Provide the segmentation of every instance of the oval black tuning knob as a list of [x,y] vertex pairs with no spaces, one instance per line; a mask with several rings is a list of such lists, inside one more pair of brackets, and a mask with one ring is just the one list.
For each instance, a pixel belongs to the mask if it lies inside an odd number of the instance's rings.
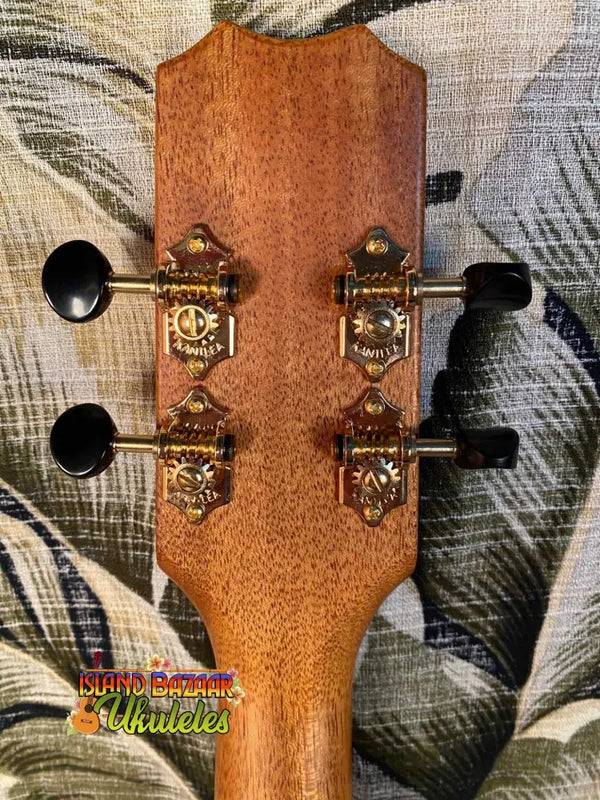
[[510,469],[515,468],[518,460],[519,436],[515,430],[509,427],[496,427],[484,429],[464,429],[459,432],[456,437],[457,452],[455,456],[455,463],[460,467],[466,469],[474,469],[497,468]]
[[82,478],[94,477],[104,471],[111,463],[115,456],[115,439],[117,431],[112,419],[106,410],[97,404],[87,403],[72,407],[63,413],[56,421],[51,431],[50,444],[53,457],[61,470],[71,477]]
[[95,319],[103,313],[110,303],[112,295],[110,281],[112,274],[110,263],[98,248],[89,242],[82,240],[74,240],[62,244],[51,253],[44,265],[42,273],[42,287],[48,303],[57,314],[70,322],[81,323]]
[[195,387],[182,402],[168,409],[169,424],[157,428],[153,434],[120,434],[108,412],[99,405],[88,403],[72,407],[63,413],[54,424],[50,437],[51,451],[57,464],[64,473],[75,478],[90,478],[103,472],[112,462],[119,452],[153,455],[163,469],[166,490],[165,499],[183,512],[190,523],[198,524],[214,509],[230,502],[231,471],[230,462],[235,458],[235,440],[233,435],[225,432],[223,428],[228,412],[215,404],[203,390]]
[[463,272],[466,288],[464,299],[466,305],[473,309],[492,309],[502,311],[514,311],[524,309],[532,300],[532,287],[529,269],[527,264],[522,262],[502,263],[481,262],[471,265]]

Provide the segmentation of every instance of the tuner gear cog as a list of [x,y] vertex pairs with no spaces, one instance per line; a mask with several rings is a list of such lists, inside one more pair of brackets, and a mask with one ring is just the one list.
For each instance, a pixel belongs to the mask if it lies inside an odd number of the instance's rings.
[[372,345],[378,344],[382,345],[398,336],[406,327],[406,317],[404,313],[399,312],[387,303],[379,302],[359,309],[352,321],[356,337],[360,342]]
[[173,343],[175,348],[186,354],[196,355],[198,345],[207,345],[214,340],[216,331],[220,328],[220,320],[218,312],[210,305],[205,306],[190,304],[183,305],[177,304],[169,316],[169,328],[175,335]]
[[382,459],[367,462],[356,467],[353,472],[352,477],[355,498],[361,502],[366,502],[384,496],[393,499],[401,480],[400,468],[396,467],[393,462]]
[[183,461],[174,461],[169,470],[169,480],[175,491],[183,493],[185,495],[190,496],[202,494],[213,487],[215,482],[214,477],[215,468],[212,463],[201,464]]

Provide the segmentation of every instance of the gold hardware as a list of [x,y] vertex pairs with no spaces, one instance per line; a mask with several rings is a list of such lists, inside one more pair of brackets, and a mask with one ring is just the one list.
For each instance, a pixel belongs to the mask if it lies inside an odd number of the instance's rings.
[[190,253],[195,254],[199,254],[205,251],[207,244],[205,239],[201,236],[190,236],[187,243],[187,247]]
[[410,354],[412,342],[412,311],[424,298],[455,297],[466,298],[468,294],[466,278],[425,278],[408,264],[410,254],[394,243],[383,228],[374,228],[361,245],[347,253],[348,269],[346,273],[337,277],[334,288],[335,301],[346,306],[346,311],[340,322],[340,350],[341,356],[356,363],[373,383],[381,380],[392,365]]
[[183,363],[192,377],[203,378],[215,364],[234,355],[234,318],[227,305],[235,300],[231,295],[231,282],[235,277],[229,274],[232,259],[230,251],[216,242],[204,225],[196,225],[191,228],[182,240],[167,250],[168,265],[160,273],[158,281],[158,297],[165,310],[164,318],[165,330],[165,352]]
[[116,454],[122,452],[141,453],[149,453],[156,454],[156,436],[148,435],[137,435],[116,433],[113,447]]
[[376,380],[382,377],[386,369],[386,365],[384,361],[371,360],[366,363],[365,368],[367,373],[371,379]]
[[195,387],[183,401],[168,410],[169,420],[168,425],[159,427],[154,435],[142,435],[116,434],[113,447],[115,452],[152,453],[163,468],[163,497],[182,511],[190,522],[198,524],[214,509],[230,502],[231,469],[229,463],[233,458],[233,437],[225,435],[224,428],[228,412],[212,401],[205,391]]
[[202,359],[191,358],[187,364],[187,368],[192,377],[201,377],[206,369],[206,362]]
[[109,279],[109,290],[113,293],[147,293],[156,297],[156,289],[155,276],[151,276],[147,278],[135,276],[123,275],[117,275],[113,273]]
[[212,329],[211,320],[205,309],[200,306],[190,305],[186,305],[178,309],[174,316],[173,323],[175,331],[179,337],[188,341],[197,341],[205,337],[207,333]]
[[234,318],[229,310],[229,304],[237,301],[237,277],[229,272],[232,262],[231,251],[217,243],[206,225],[194,225],[182,240],[167,250],[165,264],[157,269],[154,274],[146,278],[136,276],[111,274],[108,283],[109,293],[142,293],[152,295],[164,312],[164,330],[165,352],[183,363],[192,377],[203,378],[216,363],[232,356],[234,351]]
[[201,507],[192,505],[189,505],[186,509],[186,516],[189,522],[193,524],[199,524],[203,520],[205,513]]
[[403,425],[404,411],[390,403],[378,388],[371,387],[357,404],[347,409],[344,414],[345,431],[336,437],[335,456],[341,464],[339,471],[339,501],[356,511],[369,527],[377,526],[387,513],[394,508],[406,503],[408,494],[408,466],[420,457],[456,458],[458,447],[456,440],[418,439]]
[[200,414],[204,412],[206,408],[206,406],[204,398],[197,395],[189,399],[187,403],[187,410],[191,413],[196,414]]
[[369,254],[375,257],[381,257],[388,251],[388,242],[386,237],[378,236],[375,232],[369,236],[366,245],[366,247]]
[[365,402],[365,409],[370,415],[374,416],[378,416],[384,412],[385,406],[379,399],[375,398],[371,398]]
[[373,506],[365,505],[363,508],[363,512],[365,520],[367,523],[373,526],[379,523],[383,516],[383,509],[379,506]]
[[159,456],[164,468],[164,498],[182,511],[190,522],[198,525],[214,509],[230,501],[231,469],[228,464],[233,458],[233,438],[224,434],[227,411],[211,400],[205,391],[195,387],[182,402],[169,409],[170,425],[160,435]]
[[394,243],[383,228],[374,228],[362,244],[347,253],[348,271],[337,278],[335,288],[336,302],[346,304],[346,313],[340,318],[340,356],[356,363],[373,383],[381,380],[392,364],[409,355],[411,343],[411,321],[406,309],[406,284],[404,277],[409,254]]

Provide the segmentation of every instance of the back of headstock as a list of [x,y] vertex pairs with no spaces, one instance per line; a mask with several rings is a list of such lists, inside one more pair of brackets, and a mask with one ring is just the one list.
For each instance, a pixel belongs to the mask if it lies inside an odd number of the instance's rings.
[[[156,195],[156,260],[196,222],[207,221],[212,232],[234,251],[242,301],[236,307],[236,355],[211,371],[204,383],[213,397],[229,406],[237,447],[233,481],[233,502],[213,514],[200,527],[188,524],[172,505],[157,499],[157,550],[159,563],[188,594],[206,621],[218,665],[233,664],[243,677],[246,699],[237,709],[231,733],[217,743],[217,797],[345,797],[350,795],[351,683],[355,652],[369,621],[383,597],[412,571],[416,557],[417,467],[411,467],[409,499],[401,511],[372,530],[337,499],[331,444],[344,410],[367,388],[359,370],[338,356],[338,311],[332,299],[333,278],[345,265],[344,253],[364,238],[370,225],[380,219],[421,263],[424,182],[425,74],[387,50],[366,28],[358,27],[325,37],[300,42],[271,40],[223,23],[191,50],[159,68],[157,90]],[[157,321],[157,402],[160,419],[194,384],[185,369],[163,354],[161,313]],[[390,372],[386,389],[415,425],[418,419],[419,362],[417,333],[412,357]]]
[[[157,433],[146,438],[116,435],[111,421],[96,411],[96,435],[86,458],[70,474],[95,474],[119,449],[154,452],[163,463],[157,473],[157,557],[162,568],[189,596],[206,622],[219,668],[238,668],[246,694],[217,750],[216,797],[248,800],[351,797],[351,686],[355,655],[369,622],[384,597],[413,571],[417,549],[418,456],[454,457],[464,467],[513,466],[517,441],[510,431],[466,432],[449,442],[418,439],[420,367],[420,302],[427,297],[458,296],[473,304],[518,308],[528,284],[524,266],[476,265],[455,281],[425,281],[421,273],[425,182],[425,73],[388,50],[363,25],[304,41],[272,40],[224,22],[188,52],[159,66],[157,86],[156,171],[156,264],[163,265],[150,280],[119,278],[93,253],[87,318],[103,311],[114,291],[148,291],[157,298]],[[65,441],[73,439],[73,421],[53,436],[55,453],[65,469]],[[90,416],[79,418],[80,440]]]

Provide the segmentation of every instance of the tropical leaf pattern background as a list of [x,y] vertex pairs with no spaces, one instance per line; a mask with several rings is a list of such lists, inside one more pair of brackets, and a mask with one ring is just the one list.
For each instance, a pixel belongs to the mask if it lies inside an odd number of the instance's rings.
[[123,271],[148,273],[152,267],[154,74],[157,63],[188,48],[225,17],[269,35],[311,36],[357,22],[366,23],[389,47],[426,68],[429,81],[426,270],[447,275],[474,261],[512,257],[530,262],[535,296],[528,311],[513,315],[461,314],[454,303],[430,305],[424,320],[423,430],[440,431],[459,420],[466,425],[513,424],[522,434],[521,464],[514,474],[462,473],[449,464],[425,464],[422,470],[420,556],[416,574],[386,600],[365,637],[356,666],[354,700],[354,795],[357,800],[567,800],[600,797],[600,475],[598,464],[600,425],[600,313],[600,7],[595,0],[321,0],[177,0],[172,3],[123,0],[2,0],[0,20],[0,427],[0,798],[39,800],[61,797],[130,798],[212,798],[213,755],[211,737],[65,737],[65,717],[72,706],[77,673],[101,649],[105,666],[141,663],[150,652],[168,652],[177,663],[213,664],[207,635],[185,596],[154,566],[153,467],[139,459],[122,457],[108,473],[84,486],[62,477],[52,464],[46,440],[53,419],[72,402],[97,401],[109,408],[125,429],[142,432],[152,426],[154,404],[152,319],[142,300],[113,306],[110,317],[82,327],[61,324],[44,303],[39,285],[41,263],[54,246],[72,237],[95,240]]

